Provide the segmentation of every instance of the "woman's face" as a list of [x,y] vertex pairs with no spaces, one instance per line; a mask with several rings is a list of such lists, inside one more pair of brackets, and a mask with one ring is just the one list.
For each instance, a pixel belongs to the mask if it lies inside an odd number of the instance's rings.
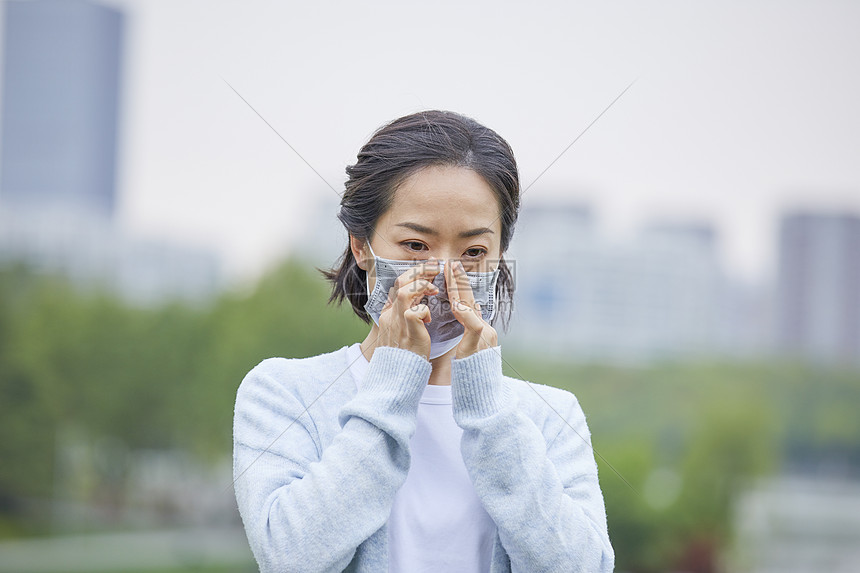
[[[405,180],[395,191],[392,206],[378,220],[371,242],[374,254],[382,258],[400,260],[425,260],[431,257],[447,261],[460,260],[467,271],[484,272],[494,271],[500,258],[501,222],[498,200],[491,188],[480,175],[470,169],[448,166],[430,166],[422,169]],[[361,269],[373,271],[372,255],[364,242],[351,238],[352,251]],[[374,286],[375,277],[371,276],[370,288]]]

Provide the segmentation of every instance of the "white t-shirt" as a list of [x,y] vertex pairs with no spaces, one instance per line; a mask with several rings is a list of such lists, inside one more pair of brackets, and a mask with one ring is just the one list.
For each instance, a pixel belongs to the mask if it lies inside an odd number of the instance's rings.
[[[477,497],[460,453],[462,430],[454,421],[450,386],[427,385],[418,406],[416,431],[410,442],[411,464],[406,480],[396,494],[388,523],[389,559],[389,573],[435,573],[442,571],[453,573],[485,573],[489,571],[496,526]],[[348,348],[351,373],[360,385],[370,364],[361,353],[358,342]]]

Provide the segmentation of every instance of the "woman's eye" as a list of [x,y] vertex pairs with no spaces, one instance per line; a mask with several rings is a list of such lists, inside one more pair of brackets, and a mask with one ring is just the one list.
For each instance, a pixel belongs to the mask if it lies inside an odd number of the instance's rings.
[[426,248],[424,244],[420,242],[414,241],[408,241],[403,243],[406,248],[410,250],[417,251],[423,250]]
[[465,255],[470,258],[477,258],[482,256],[486,254],[486,250],[482,248],[471,248],[466,250]]

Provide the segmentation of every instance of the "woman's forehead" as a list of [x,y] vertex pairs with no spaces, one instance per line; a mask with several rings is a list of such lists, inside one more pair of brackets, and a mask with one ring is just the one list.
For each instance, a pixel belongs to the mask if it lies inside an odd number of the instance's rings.
[[393,225],[410,222],[427,227],[461,228],[459,230],[488,227],[498,233],[500,230],[499,203],[492,189],[481,176],[472,170],[456,167],[441,167],[436,166],[423,169],[405,180],[395,191],[391,207],[383,216],[387,223]]

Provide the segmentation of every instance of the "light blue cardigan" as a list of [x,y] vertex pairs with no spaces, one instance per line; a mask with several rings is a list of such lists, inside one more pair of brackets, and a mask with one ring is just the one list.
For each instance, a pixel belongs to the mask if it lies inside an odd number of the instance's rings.
[[[336,351],[305,359],[274,358],[263,361],[246,376],[238,390],[234,422],[234,473],[236,498],[252,550],[262,572],[388,572],[387,523],[395,493],[405,480],[410,464],[409,440],[415,430],[418,403],[431,371],[430,362],[408,350],[386,347],[376,348],[360,391],[350,373],[346,346]],[[452,396],[455,421],[464,431],[461,444],[462,456],[477,493],[497,527],[491,572],[612,572],[615,558],[608,535],[604,505],[585,417],[575,397],[568,392],[503,376],[499,346],[452,362]]]

